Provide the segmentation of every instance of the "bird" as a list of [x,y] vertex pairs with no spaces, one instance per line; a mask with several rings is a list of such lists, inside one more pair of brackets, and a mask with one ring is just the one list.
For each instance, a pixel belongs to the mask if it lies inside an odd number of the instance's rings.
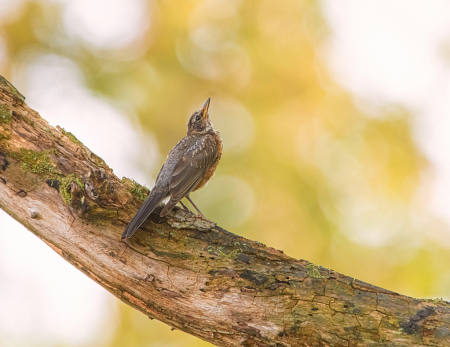
[[162,201],[168,201],[159,214],[162,217],[166,216],[179,202],[185,210],[189,210],[181,200],[185,197],[197,211],[199,217],[205,217],[190,198],[189,194],[206,186],[209,181],[214,177],[216,168],[222,155],[223,145],[219,132],[215,130],[209,116],[210,97],[208,98],[203,107],[191,115],[187,125],[187,135],[178,142],[170,152],[157,177],[154,187],[145,201],[124,231],[121,238],[123,240],[132,236]]

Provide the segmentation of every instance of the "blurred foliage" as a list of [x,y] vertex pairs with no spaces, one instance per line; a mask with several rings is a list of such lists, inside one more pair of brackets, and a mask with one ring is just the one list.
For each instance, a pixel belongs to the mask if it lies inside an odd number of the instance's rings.
[[[223,157],[215,178],[206,189],[192,195],[205,215],[233,232],[283,250],[290,256],[302,258],[379,286],[413,296],[448,296],[450,256],[445,246],[440,244],[442,223],[427,212],[426,178],[423,174],[429,165],[413,141],[410,124],[412,116],[402,109],[394,107],[380,111],[376,117],[356,106],[353,98],[330,78],[321,48],[327,37],[327,28],[321,16],[318,1],[287,0],[282,3],[266,0],[148,1],[149,27],[143,29],[142,37],[123,47],[111,49],[97,48],[70,34],[63,24],[61,2],[42,1],[24,1],[18,14],[0,25],[0,30],[8,52],[1,74],[11,78],[39,56],[53,54],[69,58],[79,66],[91,90],[135,111],[143,129],[157,138],[162,159],[185,133],[187,119],[208,97],[212,98],[210,112],[215,128],[221,132],[225,145]],[[162,325],[119,303],[117,330],[107,346],[204,346],[208,344]],[[150,174],[156,177],[160,167]]]

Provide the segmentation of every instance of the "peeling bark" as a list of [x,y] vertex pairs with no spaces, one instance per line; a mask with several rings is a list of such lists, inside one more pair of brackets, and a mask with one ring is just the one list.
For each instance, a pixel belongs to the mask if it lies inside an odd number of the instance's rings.
[[138,232],[125,244],[120,242],[121,233],[142,202],[142,192],[132,180],[119,180],[110,168],[71,134],[51,126],[24,103],[24,98],[4,79],[0,77],[0,207],[41,239],[60,255],[119,299],[150,317],[219,346],[450,346],[450,304],[439,300],[419,300],[382,289],[302,260],[293,259],[282,252],[223,230],[212,222],[201,219],[176,207],[165,219],[154,213]]

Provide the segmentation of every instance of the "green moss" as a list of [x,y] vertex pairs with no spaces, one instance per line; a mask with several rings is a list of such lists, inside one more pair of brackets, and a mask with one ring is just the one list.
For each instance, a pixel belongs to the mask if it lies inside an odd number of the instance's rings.
[[50,157],[51,154],[55,154],[55,150],[43,151],[39,152],[22,148],[19,152],[10,152],[11,157],[21,161],[22,163],[22,169],[25,171],[34,173],[38,175],[47,179],[54,179],[59,177],[61,173],[55,166]]
[[4,139],[8,140],[10,139],[10,135],[8,134],[3,135],[3,134],[0,133],[0,141]]
[[11,152],[10,156],[15,159],[21,161],[21,166],[24,171],[30,172],[38,175],[45,180],[59,180],[59,191],[65,203],[69,204],[72,197],[70,186],[72,182],[77,183],[80,188],[84,191],[84,184],[81,178],[73,174],[63,177],[61,171],[56,168],[55,164],[51,161],[50,155],[56,154],[56,150],[41,151],[41,152],[30,150],[22,149],[18,152]]
[[24,121],[26,123],[31,126],[33,125],[33,123],[28,117],[24,116],[22,116],[22,118]]
[[81,142],[70,132],[65,131],[65,129],[63,128],[61,128],[62,133],[70,139],[73,143],[77,144],[81,144]]
[[450,302],[446,301],[441,298],[437,298],[433,299],[423,299],[424,302],[430,303],[436,306],[443,306],[450,307]]
[[310,263],[304,267],[306,269],[309,276],[313,278],[318,278],[322,279],[324,278],[321,274],[319,270],[320,270],[321,266],[316,265],[312,263]]
[[224,253],[221,249],[220,247],[218,250],[220,252],[221,256],[224,260],[235,259],[237,255],[238,251],[239,250],[234,250],[232,251],[228,254]]
[[150,191],[147,187],[141,185],[134,180],[129,178],[123,177],[121,181],[122,184],[124,184],[130,183],[132,187],[127,190],[139,199],[139,200],[144,201],[147,197]]
[[6,86],[10,93],[17,99],[22,103],[25,101],[25,97],[7,80],[2,76],[0,74],[0,84]]
[[8,109],[5,105],[0,104],[0,124],[4,123],[5,124],[10,124],[12,119],[12,111]]
[[71,199],[70,188],[69,190],[71,182],[76,182],[80,187],[83,191],[84,187],[83,183],[81,179],[82,178],[77,177],[72,174],[61,179],[60,182],[59,190],[62,197],[66,204],[69,204]]

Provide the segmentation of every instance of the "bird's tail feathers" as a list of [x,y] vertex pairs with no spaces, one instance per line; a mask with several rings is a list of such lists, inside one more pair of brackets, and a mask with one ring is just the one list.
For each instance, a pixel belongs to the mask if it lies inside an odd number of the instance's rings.
[[121,239],[130,238],[143,223],[149,216],[162,200],[166,197],[166,193],[162,192],[160,193],[156,193],[153,195],[151,194],[144,203],[138,211],[132,220],[128,225],[122,235]]
[[172,198],[171,198],[164,207],[160,213],[160,216],[163,217],[167,215],[175,206],[179,201],[177,200],[172,200]]

